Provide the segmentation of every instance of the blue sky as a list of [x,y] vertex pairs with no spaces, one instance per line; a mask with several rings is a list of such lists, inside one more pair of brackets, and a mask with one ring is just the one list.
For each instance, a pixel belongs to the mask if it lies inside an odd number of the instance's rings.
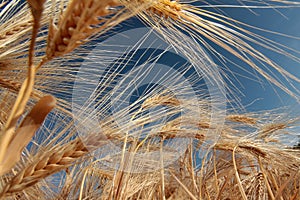
[[[231,79],[241,92],[237,94],[240,97],[241,103],[245,107],[247,111],[257,111],[268,110],[287,107],[279,111],[284,112],[285,114],[275,120],[287,120],[286,115],[299,117],[300,110],[300,106],[294,97],[292,97],[274,85],[265,80],[264,78],[256,74],[259,78],[256,77],[253,69],[243,62],[221,48],[216,49],[231,59],[242,68],[252,72],[255,75],[250,75],[235,66],[228,64],[227,67],[235,73],[236,79]],[[235,8],[219,8],[223,13],[232,18],[255,27],[288,35],[299,38],[299,39],[281,36],[278,34],[273,34],[253,28],[245,27],[242,27],[257,34],[280,43],[295,50],[300,51],[300,8],[268,9],[250,9],[234,7]],[[252,46],[294,75],[300,79],[300,63],[291,60],[290,58],[280,55],[256,45]],[[140,26],[136,20],[130,20],[124,24],[133,28],[136,26]],[[295,82],[292,82],[296,88],[300,89],[300,84]],[[299,135],[299,128],[293,130]],[[225,2],[237,2],[233,0]],[[300,54],[294,54],[299,58]],[[206,8],[215,11],[213,8]],[[213,60],[217,63],[217,58]]]
[[[300,113],[300,107],[294,98],[290,96],[275,86],[267,83],[264,79],[260,82],[243,77],[249,75],[238,69],[233,66],[228,65],[229,69],[241,75],[237,77],[236,84],[244,96],[241,96],[241,104],[245,106],[248,111],[266,110],[286,106],[290,107],[286,111],[296,115]],[[277,11],[272,9],[258,9],[248,10],[244,8],[219,8],[229,16],[235,19],[253,26],[269,30],[283,33],[288,35],[295,36],[300,38],[300,8],[281,9]],[[288,58],[281,56],[279,56],[269,51],[257,47],[265,54],[294,74],[300,78],[300,63],[293,62]],[[292,39],[252,29],[256,33],[277,41],[296,50],[300,51],[300,40]],[[239,60],[231,56],[232,59],[243,67],[250,69],[251,68]],[[229,54],[224,51],[224,54],[229,55]],[[300,88],[300,83],[296,87]],[[251,79],[256,78],[252,76]],[[132,25],[134,28],[134,23]]]
[[[250,30],[269,39],[275,40],[283,44],[296,50],[300,51],[300,8],[272,9],[254,9],[250,10],[245,8],[236,8],[220,8],[221,11],[234,19],[250,25],[268,30],[278,32],[297,37],[299,37],[299,40],[280,36],[253,29]],[[227,67],[231,70],[240,75],[235,82],[237,86],[244,95],[237,94],[240,96],[242,105],[246,106],[247,110],[252,111],[273,109],[279,107],[286,106],[290,107],[286,111],[295,115],[300,113],[300,107],[294,98],[290,96],[272,84],[267,83],[264,79],[260,83],[256,80],[248,80],[250,79],[243,77],[246,76],[252,79],[256,78],[233,66],[229,65]],[[276,54],[259,47],[255,46],[257,48],[264,54],[269,57],[299,78],[300,78],[300,63],[294,62],[290,59]],[[249,66],[232,56],[220,48],[223,54],[227,55],[244,68],[251,70]],[[233,0],[220,0],[223,2],[236,4],[237,1]],[[132,25],[132,29],[135,25],[136,21],[132,20],[132,21],[125,24]],[[300,84],[295,83],[295,86],[300,89]]]
[[[249,10],[241,8],[223,8],[222,10],[229,16],[244,23],[260,28],[285,34],[299,38],[299,39],[285,37],[265,32],[252,29],[250,30],[256,33],[262,35],[267,38],[278,42],[300,52],[300,8],[272,9],[255,9]],[[286,112],[287,116],[299,117],[300,109],[300,103],[294,98],[284,92],[272,84],[268,84],[267,80],[262,80],[262,83],[256,82],[243,77],[239,76],[238,81],[243,84],[239,86],[244,96],[241,96],[241,103],[245,106],[249,104],[251,105],[245,108],[249,111],[256,111],[273,109],[287,107],[279,111]],[[293,61],[289,58],[282,56],[257,46],[254,46],[285,69],[300,79],[300,63]],[[289,130],[300,137],[300,128],[299,124]],[[229,68],[243,75],[249,76],[242,71],[231,66]],[[296,88],[300,89],[300,83],[293,82]],[[287,118],[278,115],[279,119],[283,120],[287,120]],[[243,67],[250,68],[239,61],[235,59],[236,62],[241,63]],[[287,138],[287,141],[295,141],[295,137],[291,140]],[[298,58],[300,54],[295,54]]]
[[[296,50],[300,51],[300,8],[268,9],[261,9],[250,8],[252,9],[233,7],[235,8],[225,8],[219,7],[219,11],[226,15],[244,23],[257,27],[286,34],[289,35],[299,37],[298,40],[280,36],[252,29],[251,30],[258,34],[265,36],[265,37],[279,42]],[[264,79],[262,82],[252,81],[247,78],[243,78],[242,76],[247,76],[251,79],[255,78],[254,76],[250,76],[242,71],[233,66],[228,65],[229,68],[239,74],[236,84],[244,96],[240,95],[243,106],[244,105],[252,104],[247,108],[250,110],[270,109],[282,106],[291,106],[295,112],[295,110],[300,111],[300,107],[293,97],[291,97],[275,86],[267,83]],[[293,62],[289,59],[275,54],[262,48],[256,47],[266,55],[295,75],[300,78],[300,63]],[[218,0],[220,1],[211,0],[207,2],[213,5],[240,5],[240,1],[234,0]],[[243,68],[250,69],[247,65],[232,56],[223,50],[219,49],[226,55],[228,55]],[[243,1],[248,5],[255,5],[255,1],[251,2]],[[133,27],[135,26],[136,20],[131,23],[125,23]],[[199,2],[200,5],[207,5],[207,3]],[[212,10],[216,12],[216,10],[211,8],[204,8],[207,9]],[[300,88],[300,84],[296,84],[296,87]]]
[[[293,36],[300,37],[300,8],[296,8],[280,9],[276,10],[272,9],[254,9],[250,10],[241,8],[223,8],[222,10],[229,16],[240,21],[256,27],[278,32]],[[299,112],[300,108],[294,98],[291,97],[276,87],[272,88],[272,86],[263,80],[264,89],[261,84],[254,81],[250,81],[244,78],[239,78],[243,85],[241,89],[246,96],[242,98],[243,104],[247,104],[257,99],[257,101],[250,106],[250,110],[270,109],[282,106],[291,106],[294,110],[296,107]],[[300,63],[294,62],[289,58],[283,57],[259,47],[256,47],[273,60],[295,75],[300,79]],[[296,50],[300,51],[300,40],[280,36],[252,29],[252,31],[268,38],[279,42]],[[296,88],[300,88],[300,84],[295,83]],[[240,73],[244,73],[241,70]]]

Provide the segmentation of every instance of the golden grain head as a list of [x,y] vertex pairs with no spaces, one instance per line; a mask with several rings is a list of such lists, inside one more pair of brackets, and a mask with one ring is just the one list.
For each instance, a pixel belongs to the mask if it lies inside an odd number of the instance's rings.
[[104,29],[107,24],[107,20],[103,19],[98,19],[113,13],[112,7],[120,5],[118,1],[113,0],[95,1],[86,1],[74,0],[69,3],[64,11],[57,24],[51,23],[49,29],[48,42],[46,52],[46,56],[45,60],[50,60],[54,57],[58,57],[68,53],[72,51],[77,47],[82,44],[88,41],[88,38],[102,29]]
[[256,124],[256,119],[254,118],[243,115],[229,115],[225,118],[228,120],[234,122],[239,122],[241,123],[253,125]]

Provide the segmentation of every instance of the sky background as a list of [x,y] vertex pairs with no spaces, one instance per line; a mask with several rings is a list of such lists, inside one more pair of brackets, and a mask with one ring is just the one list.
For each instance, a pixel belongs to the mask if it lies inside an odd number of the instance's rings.
[[[267,111],[274,109],[281,109],[278,112],[278,117],[272,122],[285,122],[288,118],[285,116],[294,116],[299,117],[300,110],[300,106],[296,99],[274,85],[265,80],[263,77],[258,75],[252,68],[223,49],[214,45],[218,51],[236,63],[242,68],[251,72],[251,75],[233,65],[228,64],[226,71],[234,85],[239,89],[240,93],[235,94],[239,96],[241,105],[245,107],[246,111],[251,112],[264,111],[261,113],[267,113]],[[246,29],[256,34],[261,35],[268,39],[273,40],[281,44],[300,52],[300,7],[295,8],[273,9],[252,8],[250,9],[238,7],[240,3],[234,0],[221,0],[219,1],[210,1],[208,2],[214,5],[237,5],[232,7],[219,7],[218,9],[205,7],[207,4],[200,1],[199,6],[203,6],[208,10],[221,13],[236,20],[255,27],[288,35],[295,37],[299,39],[280,36],[277,34],[273,34],[263,31],[243,26]],[[294,62],[289,58],[278,54],[254,44],[250,44],[256,49],[294,75],[300,79],[300,63]],[[140,22],[136,19],[130,19],[123,24],[125,30],[132,29],[142,26]],[[297,135],[300,133],[300,124],[299,124],[291,130],[295,137],[291,139],[287,137],[287,140],[298,141]],[[293,82],[294,86],[300,90],[300,83]],[[247,2],[247,5],[256,5],[250,2]],[[212,57],[215,62],[219,64],[216,58]],[[296,56],[300,58],[300,54],[295,54]],[[232,76],[231,72],[234,72],[235,77]],[[300,97],[299,92],[297,97]],[[273,120],[273,115],[271,120]]]
[[[277,41],[282,44],[294,49],[300,51],[300,7],[296,8],[273,9],[253,8],[249,9],[236,7],[241,5],[241,1],[235,0],[209,0],[211,1],[204,2],[200,1],[199,5],[204,7],[209,10],[216,12],[222,13],[237,20],[250,25],[272,31],[278,32],[297,37],[299,38],[298,40],[280,36],[252,29],[247,29],[264,36],[269,39]],[[300,112],[300,107],[294,98],[284,92],[272,84],[268,84],[264,79],[261,82],[248,79],[256,79],[255,76],[250,76],[243,71],[233,66],[228,65],[227,67],[234,72],[239,75],[237,80],[232,79],[243,94],[244,95],[238,94],[241,99],[242,105],[247,106],[247,110],[252,111],[277,108],[283,106],[289,106],[291,112]],[[300,63],[293,62],[290,58],[287,58],[271,52],[257,46],[254,46],[267,56],[295,75],[300,79]],[[223,54],[228,56],[243,67],[251,70],[250,67],[220,48]],[[132,28],[138,23],[137,20],[129,20],[125,23]],[[208,4],[217,6],[222,5],[218,9],[206,7]],[[248,5],[258,5],[250,1],[243,1]],[[300,89],[300,84],[295,82],[295,86]],[[233,5],[234,7],[229,6],[224,8],[224,5]],[[296,56],[300,57],[300,53]],[[214,62],[218,62],[215,58]],[[242,77],[246,76],[250,78]]]
[[[233,7],[221,8],[217,11],[244,23],[260,28],[293,36],[299,38],[298,40],[280,36],[253,29],[247,29],[257,34],[262,35],[269,39],[271,39],[296,50],[300,51],[300,8],[270,9],[258,9],[252,8],[251,10],[244,8]],[[282,107],[283,106],[288,106],[284,111],[293,115],[299,115],[300,111],[300,106],[295,99],[280,89],[273,85],[268,83],[266,80],[258,81],[255,76],[251,76],[243,71],[234,66],[228,65],[227,67],[236,74],[239,74],[236,79],[232,79],[243,95],[237,94],[241,100],[241,104],[245,106],[248,111],[256,111],[273,109]],[[289,58],[281,56],[258,46],[253,46],[256,48],[297,77],[300,78],[300,63],[294,62]],[[232,0],[222,0],[218,1],[208,1],[214,5],[227,5],[225,4],[240,5],[239,1]],[[219,49],[222,53],[232,59],[242,67],[251,70],[251,68],[244,63],[220,48]],[[130,20],[125,23],[132,28],[139,23],[135,20]],[[215,12],[216,12],[215,8],[204,8]],[[300,89],[300,84],[295,82],[295,86]],[[300,57],[300,53],[296,56]],[[249,80],[251,79],[255,79],[257,80]],[[248,5],[252,3],[247,3]]]
[[[253,112],[261,111],[266,114],[269,110],[278,109],[278,117],[273,120],[274,116],[269,118],[275,122],[286,122],[287,117],[299,117],[300,111],[300,106],[296,99],[287,94],[281,89],[265,80],[263,77],[258,75],[252,68],[223,49],[214,45],[218,51],[236,63],[242,68],[252,72],[252,75],[232,65],[228,64],[226,67],[231,80],[241,93],[235,93],[239,96],[241,105],[245,107],[246,111]],[[232,7],[225,7],[220,6],[217,11],[215,8],[208,8],[206,3],[201,2],[198,4],[208,10],[221,13],[225,15],[248,25],[269,31],[277,32],[281,34],[285,34],[294,37],[281,36],[278,34],[274,34],[256,29],[243,26],[242,27],[250,31],[300,52],[300,7],[288,8],[279,8],[275,9],[267,8],[254,8],[248,9],[234,6]],[[287,57],[278,54],[257,45],[251,44],[255,48],[286,70],[300,79],[300,64]],[[287,140],[292,140],[292,144],[300,139],[297,139],[300,134],[300,125],[299,123],[288,131],[295,135],[291,138],[286,138]],[[240,3],[234,0],[230,1],[226,0],[221,0],[217,2],[208,1],[214,5],[240,5]],[[132,19],[125,22],[126,26],[133,28],[140,25],[137,20]],[[300,84],[296,82],[292,82],[297,89],[300,89]],[[213,57],[211,58],[218,64],[221,64]],[[294,55],[300,58],[300,54],[295,53]],[[235,76],[234,78],[229,71],[233,72]],[[252,4],[248,2],[247,5],[254,5]],[[297,97],[300,97],[299,92]]]
[[[244,23],[257,27],[272,31],[278,32],[297,37],[300,37],[300,8],[276,9],[251,9],[251,10],[243,8],[222,8],[221,10],[229,16]],[[271,109],[283,106],[289,106],[292,112],[300,112],[300,108],[297,104],[296,100],[288,95],[286,93],[263,80],[263,84],[258,82],[249,80],[240,76],[238,79],[242,83],[239,87],[244,94],[241,99],[243,105],[249,104],[254,101],[256,101],[247,109],[251,110]],[[292,61],[288,58],[279,55],[259,47],[255,46],[257,48],[266,55],[273,60],[295,75],[300,79],[300,64]],[[252,29],[248,29],[256,33],[264,36],[269,39],[271,39],[294,49],[300,51],[300,40],[288,38]],[[244,72],[233,67],[229,68],[243,75],[249,76]],[[300,88],[299,84],[295,83],[296,88]],[[237,59],[236,62],[241,63]],[[242,64],[246,68],[248,67]]]
[[[296,37],[299,39],[284,37],[253,29],[247,29],[272,40],[278,42],[295,50],[300,51],[300,8],[271,9],[250,9],[252,10],[241,8],[221,8],[221,11],[228,16],[232,18],[255,27],[277,32]],[[244,95],[239,95],[241,98],[241,104],[246,107],[247,111],[257,111],[275,109],[281,109],[280,112],[284,112],[286,115],[282,115],[278,114],[278,119],[283,121],[289,119],[285,116],[290,116],[299,117],[300,111],[300,103],[295,98],[290,96],[280,89],[263,79],[261,83],[244,77],[243,75],[250,77],[245,72],[233,66],[229,66],[230,69],[241,75],[242,76],[237,76],[236,84],[243,94]],[[300,64],[288,58],[254,45],[254,47],[258,49],[267,56],[291,73],[300,79]],[[289,136],[285,142],[290,143],[288,142],[294,143],[300,135],[300,124],[298,123],[289,130],[295,136]],[[240,63],[242,67],[250,69],[251,68],[238,60],[234,59],[235,62]],[[300,89],[300,84],[295,82],[294,85],[297,89]],[[299,58],[299,54],[295,54]],[[224,50],[223,52],[228,55]],[[249,78],[255,78],[253,76]]]
[[[201,8],[220,13],[239,21],[249,25],[263,29],[280,33],[295,37],[298,37],[298,39],[281,36],[243,26],[241,27],[282,44],[300,52],[300,7],[288,8],[250,8],[240,8],[241,2],[234,0],[223,0],[215,1],[211,1],[197,3]],[[245,106],[248,111],[254,111],[275,109],[286,106],[285,111],[291,114],[296,115],[300,113],[300,106],[296,99],[287,94],[283,91],[260,76],[250,67],[242,61],[233,56],[229,53],[215,45],[213,45],[218,51],[236,63],[242,68],[250,71],[252,75],[236,67],[229,64],[228,63],[226,72],[233,71],[235,78],[229,72],[228,74],[235,85],[241,93],[235,94],[240,97],[241,104]],[[300,78],[300,63],[293,61],[289,58],[275,53],[257,45],[250,44],[255,48],[281,66],[286,70],[299,78]],[[140,23],[136,20],[132,19],[125,22],[126,26],[133,28],[136,26],[140,26]],[[300,90],[300,84],[296,82],[293,82],[294,86]],[[257,3],[248,2],[245,4],[249,6],[257,5]],[[212,57],[217,64],[220,64],[217,59]],[[219,7],[217,8],[213,8],[208,4]],[[294,54],[299,58],[300,54]]]

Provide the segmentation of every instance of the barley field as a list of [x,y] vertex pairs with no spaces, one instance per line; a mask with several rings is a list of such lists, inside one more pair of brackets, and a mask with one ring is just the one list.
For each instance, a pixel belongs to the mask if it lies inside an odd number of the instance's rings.
[[[76,199],[80,200],[99,199],[153,199],[174,200],[181,199],[262,200],[266,199],[295,200],[300,199],[300,77],[299,70],[300,60],[299,49],[283,41],[300,42],[300,38],[281,27],[274,30],[252,25],[248,19],[263,20],[265,12],[273,13],[285,23],[288,17],[283,13],[290,9],[300,12],[300,2],[295,0],[235,0],[229,1],[167,0],[0,0],[0,199],[53,200]],[[235,10],[243,13],[241,19],[233,18]],[[255,107],[264,97],[265,103]],[[270,102],[282,102],[272,107]],[[289,107],[288,102],[293,102],[294,107]]]

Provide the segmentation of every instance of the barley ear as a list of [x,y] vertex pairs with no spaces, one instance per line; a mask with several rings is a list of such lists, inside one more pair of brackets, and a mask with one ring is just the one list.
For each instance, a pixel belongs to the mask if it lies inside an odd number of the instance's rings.
[[6,150],[4,159],[0,163],[0,176],[9,171],[15,164],[15,163],[19,161],[22,151],[30,141],[33,136],[38,129],[42,124],[44,120],[50,111],[55,107],[56,103],[56,99],[52,96],[46,96],[41,98],[37,104],[33,107],[31,111],[24,119],[14,135]]

